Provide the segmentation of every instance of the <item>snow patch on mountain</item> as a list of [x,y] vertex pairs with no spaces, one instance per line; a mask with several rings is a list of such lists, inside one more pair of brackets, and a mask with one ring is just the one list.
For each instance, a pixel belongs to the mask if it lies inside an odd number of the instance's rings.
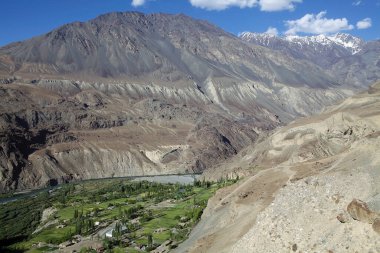
[[355,37],[351,35],[342,33],[339,33],[328,37],[329,39],[337,44],[342,46],[348,49],[351,49],[353,55],[359,52],[360,52],[365,43],[363,40],[357,37]]
[[262,33],[242,32],[244,33],[239,34],[240,38],[246,41],[251,42],[258,44],[262,46],[269,46],[275,43],[279,43],[280,42],[293,44],[312,46],[316,47],[321,45],[327,47],[341,47],[345,49],[352,54],[355,54],[361,51],[365,43],[362,39],[353,36],[348,34],[343,33],[339,33],[332,35],[327,35],[303,36],[294,35],[284,36],[277,36],[272,34]]
[[273,34],[265,33],[259,33],[247,32],[243,32],[239,34],[239,37],[245,41],[252,42],[258,42],[257,44],[261,45],[262,46],[269,46],[270,43],[277,40],[281,40],[279,36]]

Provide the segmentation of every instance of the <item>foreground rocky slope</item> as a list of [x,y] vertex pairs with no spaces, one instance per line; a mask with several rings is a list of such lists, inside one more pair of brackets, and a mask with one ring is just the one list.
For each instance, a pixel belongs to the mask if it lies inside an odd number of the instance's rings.
[[376,83],[368,90],[326,110],[320,115],[298,120],[278,130],[255,146],[244,150],[230,162],[216,170],[206,171],[205,176],[215,178],[225,175],[249,175],[238,185],[221,191],[210,201],[199,225],[177,252],[315,252],[380,252],[378,221],[380,214],[380,160],[377,152],[380,146],[379,134],[380,130],[380,83]]

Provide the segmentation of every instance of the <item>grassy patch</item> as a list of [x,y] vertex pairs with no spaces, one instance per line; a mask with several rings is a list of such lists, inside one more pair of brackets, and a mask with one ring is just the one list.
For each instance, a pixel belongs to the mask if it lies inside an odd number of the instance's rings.
[[154,233],[153,236],[154,241],[157,242],[161,243],[169,239],[170,239],[170,231],[165,231],[161,233]]
[[71,206],[67,207],[66,207],[62,209],[58,210],[57,215],[58,216],[60,220],[69,220],[73,218],[74,214],[74,212],[75,208]]
[[141,253],[141,251],[137,250],[136,249],[131,247],[128,247],[124,249],[126,250],[122,252],[133,253]]
[[59,248],[55,247],[43,246],[45,247],[30,249],[32,250],[25,251],[28,253],[36,253],[51,252],[55,251]]

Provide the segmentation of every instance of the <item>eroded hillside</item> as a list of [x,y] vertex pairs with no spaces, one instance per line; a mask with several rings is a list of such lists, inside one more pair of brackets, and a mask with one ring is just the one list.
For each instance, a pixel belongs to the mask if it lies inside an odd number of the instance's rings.
[[[271,120],[257,119],[254,128],[248,122],[237,122],[230,117],[224,115],[205,97],[186,94],[181,95],[182,90],[170,91],[165,90],[155,91],[159,87],[151,86],[152,91],[145,92],[145,87],[118,86],[116,91],[102,90],[91,87],[86,83],[74,85],[70,82],[61,81],[60,85],[43,82],[32,84],[13,83],[0,86],[2,100],[0,129],[1,137],[1,191],[39,187],[73,180],[121,176],[181,173],[198,173],[234,155],[248,145],[256,140],[258,129],[274,127],[276,123]],[[174,97],[165,96],[164,92],[177,92]],[[106,87],[114,89],[116,85]]]
[[[378,252],[380,248],[378,223],[375,219],[380,217],[380,161],[378,153],[380,146],[380,99],[380,84],[376,83],[368,91],[352,97],[335,106],[329,108],[319,115],[294,121],[290,124],[277,130],[259,143],[240,152],[235,158],[217,169],[204,172],[206,177],[217,178],[223,175],[247,175],[240,185],[221,190],[209,203],[200,223],[189,238],[177,252],[309,252]],[[362,200],[364,204],[359,202],[354,199]]]

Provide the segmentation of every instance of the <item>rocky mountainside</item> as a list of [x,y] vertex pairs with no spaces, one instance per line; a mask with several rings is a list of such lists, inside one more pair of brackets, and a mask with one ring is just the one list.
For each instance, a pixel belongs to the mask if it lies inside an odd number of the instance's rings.
[[[148,14],[128,12],[105,14],[87,22],[77,22],[65,25],[46,34],[24,41],[10,44],[0,49],[0,139],[0,191],[38,187],[76,179],[118,176],[188,172],[201,172],[235,156],[240,150],[257,141],[257,135],[297,118],[318,112],[324,107],[349,96],[368,85],[368,80],[378,77],[377,63],[351,78],[354,72],[376,61],[379,56],[377,42],[366,43],[360,52],[346,56],[336,55],[335,64],[328,69],[312,60],[244,41],[207,22],[193,19],[184,15]],[[339,72],[343,68],[349,68],[348,72]],[[357,61],[356,57],[363,57],[363,62]]]
[[[59,28],[47,34],[19,43],[14,43],[0,49],[0,72],[12,76],[17,76],[27,79],[54,79],[58,77],[70,80],[83,80],[91,82],[108,82],[112,81],[125,83],[152,84],[160,87],[197,88],[200,96],[205,96],[214,103],[219,105],[225,112],[235,114],[243,112],[254,103],[278,115],[282,121],[288,121],[299,115],[304,115],[318,111],[324,105],[348,95],[351,88],[337,82],[334,76],[325,73],[322,69],[310,62],[302,61],[272,50],[268,50],[243,42],[238,38],[204,21],[195,20],[184,15],[148,14],[128,12],[126,13],[110,13],[84,23],[72,23]],[[312,94],[309,100],[303,99],[285,104],[283,100],[284,96],[300,97],[300,93]],[[330,93],[328,88],[334,88],[334,92]]]
[[[1,168],[0,187],[1,191],[39,187],[75,180],[107,177],[181,173],[198,173],[234,155],[257,138],[257,130],[250,125],[250,121],[238,123],[213,109],[213,104],[206,100],[178,101],[164,96],[173,92],[162,89],[162,96],[148,98],[139,95],[139,91],[152,88],[148,86],[122,87],[105,86],[93,88],[85,83],[74,85],[68,82],[54,83],[64,91],[51,90],[50,83],[39,82],[35,85],[15,83],[11,85],[0,85],[0,92],[2,99],[0,122],[0,164]],[[270,127],[274,122],[251,118],[257,128]],[[123,95],[101,92],[106,88],[117,88],[128,94]],[[71,89],[70,94],[65,93]]]
[[236,156],[218,168],[205,171],[204,176],[210,178],[219,178],[226,175],[232,176],[245,175],[245,179],[239,184],[220,191],[209,202],[200,222],[186,242],[181,245],[177,252],[333,252],[378,252],[380,248],[379,240],[380,232],[379,226],[380,220],[380,160],[378,154],[380,143],[380,83],[376,83],[367,91],[345,100],[339,104],[328,108],[319,115],[298,120],[273,132],[270,136],[243,150]]
[[112,78],[125,80],[146,79],[157,82],[175,82],[180,80],[186,82],[195,82],[201,86],[206,85],[209,77],[264,81],[268,78],[289,85],[323,86],[331,84],[331,80],[316,69],[310,81],[300,75],[299,69],[304,68],[301,62],[293,61],[287,66],[280,63],[289,59],[284,56],[257,48],[246,44],[234,36],[204,21],[199,21],[183,15],[177,15],[130,13],[109,13],[85,23],[72,23],[59,28],[47,34],[24,42],[11,44],[0,50],[3,65],[2,70],[14,75],[37,73],[45,75],[65,75],[85,78],[90,76],[95,77]]
[[[325,70],[332,75],[335,75],[337,82],[348,84],[359,87],[374,82],[380,78],[379,73],[380,60],[378,50],[379,41],[374,41],[366,42],[361,39],[348,34],[340,33],[329,36],[325,35],[309,36],[287,36],[281,37],[276,35],[245,32],[239,35],[241,39],[250,43],[279,51],[299,59],[304,59],[313,62]],[[360,74],[363,71],[364,75]],[[360,76],[357,76],[358,72]]]

